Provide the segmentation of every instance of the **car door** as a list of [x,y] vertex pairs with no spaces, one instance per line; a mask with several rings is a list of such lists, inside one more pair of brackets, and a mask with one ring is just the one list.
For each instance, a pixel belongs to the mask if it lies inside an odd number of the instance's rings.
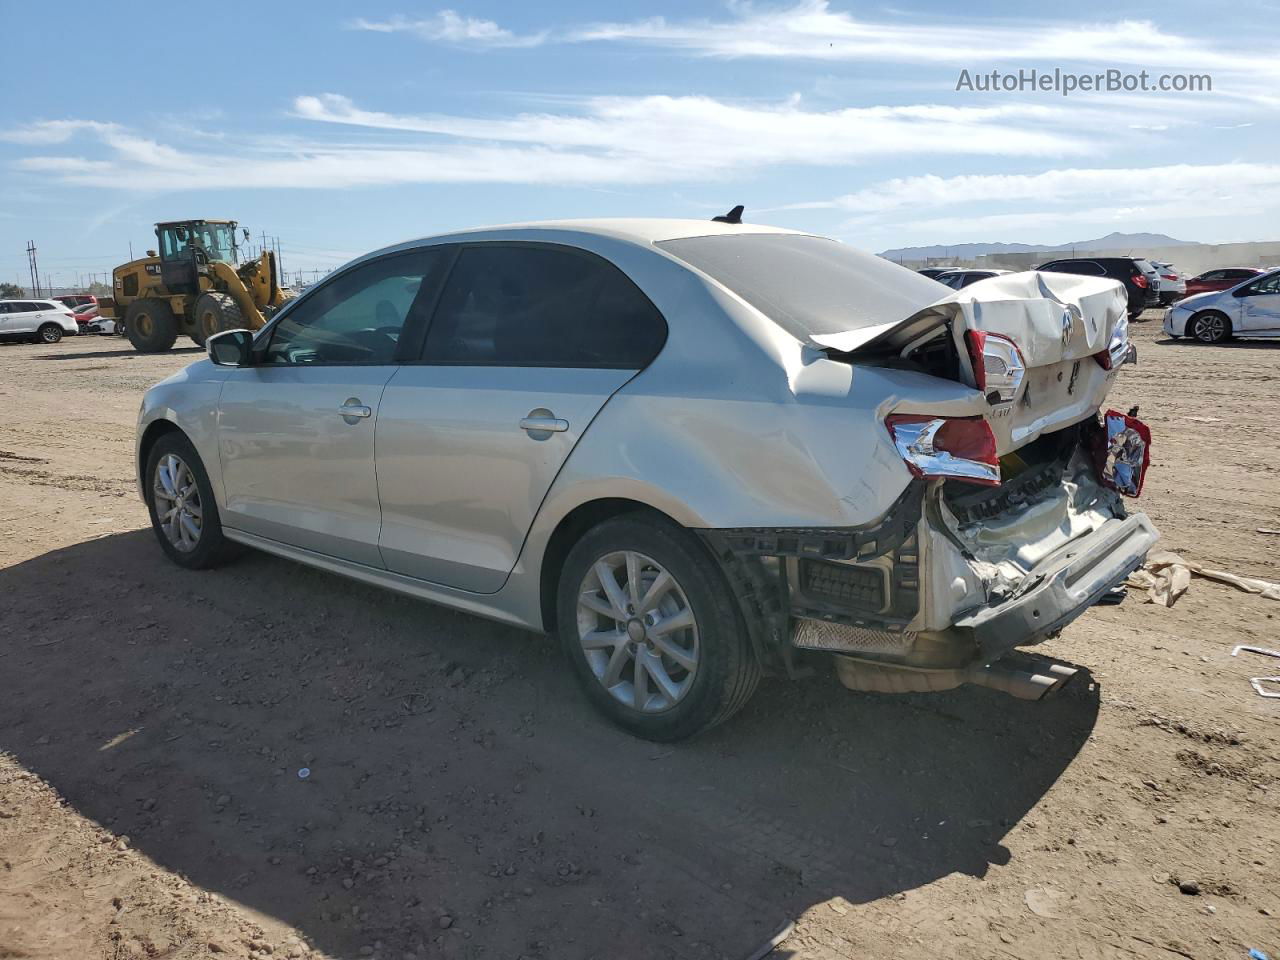
[[539,506],[564,462],[607,399],[657,354],[666,338],[666,323],[651,302],[616,266],[588,252],[561,245],[489,242],[462,246],[431,320],[420,363],[400,367],[386,388],[377,425],[377,475],[382,509],[381,552],[388,569],[413,577],[479,593],[497,592],[511,572]]
[[11,311],[8,316],[5,333],[20,334],[34,333],[43,317],[43,311],[38,303],[26,301],[15,301],[10,304]]
[[1280,271],[1263,277],[1236,290],[1235,294],[1240,306],[1238,332],[1242,334],[1280,334]]
[[253,366],[232,369],[223,385],[218,410],[219,449],[226,504],[224,522],[227,526],[322,554],[374,567],[382,566],[378,545],[380,514],[374,463],[375,428],[383,390],[410,339],[416,344],[447,259],[444,250],[420,250],[389,255],[359,264],[314,289],[259,338]]

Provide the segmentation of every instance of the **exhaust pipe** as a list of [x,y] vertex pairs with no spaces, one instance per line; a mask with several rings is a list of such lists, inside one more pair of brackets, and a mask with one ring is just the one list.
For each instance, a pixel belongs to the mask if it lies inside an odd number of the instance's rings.
[[850,689],[883,693],[936,692],[952,689],[968,682],[994,689],[1024,700],[1039,701],[1055,694],[1078,673],[1078,669],[1065,664],[1036,658],[1007,658],[959,669],[928,669],[862,660],[839,654],[835,657],[837,675],[844,686]]
[[1078,670],[1061,663],[1025,665],[1002,660],[998,660],[990,664],[975,666],[968,671],[967,682],[995,689],[1021,699],[1038,701],[1056,693],[1077,674]]

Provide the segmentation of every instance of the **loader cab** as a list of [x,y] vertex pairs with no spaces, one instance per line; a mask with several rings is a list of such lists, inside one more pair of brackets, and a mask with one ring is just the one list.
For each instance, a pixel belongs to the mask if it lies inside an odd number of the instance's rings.
[[192,220],[188,221],[159,223],[155,226],[159,246],[161,276],[164,286],[173,294],[198,293],[200,266],[214,260],[235,264],[237,259],[236,224],[231,221]]

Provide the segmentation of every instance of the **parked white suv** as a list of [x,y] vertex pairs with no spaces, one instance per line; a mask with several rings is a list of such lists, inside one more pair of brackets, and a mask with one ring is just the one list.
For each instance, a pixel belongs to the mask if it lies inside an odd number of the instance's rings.
[[22,337],[45,343],[55,343],[61,340],[64,334],[73,335],[78,334],[78,327],[71,308],[50,300],[0,300],[0,337]]

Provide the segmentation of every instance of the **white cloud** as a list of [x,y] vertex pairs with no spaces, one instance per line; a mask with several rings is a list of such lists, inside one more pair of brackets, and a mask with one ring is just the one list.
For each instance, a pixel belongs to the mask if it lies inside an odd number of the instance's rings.
[[[489,182],[596,185],[704,181],[745,175],[776,166],[832,167],[890,155],[1011,155],[1035,157],[1090,154],[1098,142],[1091,113],[1077,114],[1064,108],[1013,104],[951,108],[932,105],[881,106],[821,111],[806,109],[797,97],[776,103],[737,103],[696,96],[591,97],[569,102],[562,110],[487,118],[440,114],[406,115],[363,109],[342,95],[297,97],[293,115],[331,128],[337,125],[364,131],[359,138],[294,140],[225,137],[217,152],[192,153],[110,123],[66,120],[94,141],[92,151],[45,151],[19,159],[18,168],[81,184],[151,190],[221,187],[329,188],[380,184]],[[395,133],[393,140],[368,136],[373,131]],[[50,137],[33,145],[56,143]]]
[[732,19],[669,20],[662,17],[626,22],[596,24],[571,31],[565,38],[576,42],[607,41],[637,43],[685,51],[700,56],[731,58],[747,57],[877,61],[910,64],[952,64],[984,69],[984,65],[1019,61],[1031,66],[1083,63],[1148,66],[1178,70],[1219,70],[1280,77],[1280,65],[1268,50],[1251,53],[1245,45],[1220,50],[1198,39],[1170,33],[1151,21],[1119,20],[1086,22],[982,20],[974,18],[916,17],[909,20],[875,22],[833,9],[827,0],[804,0],[787,7],[758,7],[748,3],[732,4]]
[[1280,189],[1280,164],[1238,162],[1200,165],[1181,164],[1141,168],[1076,168],[1054,169],[1035,174],[992,174],[943,177],[932,175],[886,180],[832,200],[796,205],[801,208],[834,208],[861,215],[927,211],[968,204],[997,205],[1003,203],[1072,204],[1110,200],[1115,204],[1110,209],[1141,206],[1157,199],[1173,198],[1181,209],[1246,198],[1261,189]]
[[37,122],[21,127],[0,131],[0,140],[25,145],[44,145],[65,143],[79,133],[89,131],[104,134],[118,128],[115,124],[88,120],[54,120]]
[[351,29],[383,33],[410,33],[426,41],[446,43],[465,47],[488,48],[517,48],[538,46],[548,38],[548,31],[519,36],[490,20],[463,16],[448,8],[428,17],[413,20],[400,15],[384,21],[375,21],[359,18],[351,23]]

